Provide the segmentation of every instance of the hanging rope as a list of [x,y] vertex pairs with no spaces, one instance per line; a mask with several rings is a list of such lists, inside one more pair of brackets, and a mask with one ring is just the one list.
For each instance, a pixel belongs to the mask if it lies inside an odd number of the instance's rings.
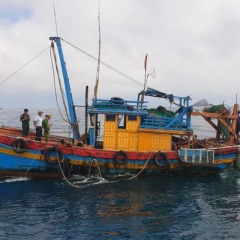
[[[125,179],[115,181],[107,182],[108,183],[114,183],[122,181],[131,180],[138,177],[146,167],[150,160],[150,158],[153,152],[150,152],[149,156],[145,163],[143,167],[137,174],[132,177]],[[58,154],[57,150],[56,152],[58,161],[60,170],[62,174],[65,181],[71,186],[75,188],[84,188],[81,186],[79,186],[75,184],[71,183],[65,175],[62,169],[60,160]],[[90,172],[91,168],[93,162],[96,162],[99,169],[99,176],[101,177],[100,167],[96,159],[93,159],[90,166],[88,177],[89,177]],[[75,154],[74,152],[74,156],[75,158]],[[105,181],[104,183],[106,183]],[[70,173],[69,174],[70,176]]]
[[[53,76],[54,80],[54,88],[55,94],[56,104],[57,104],[60,115],[64,121],[68,123],[68,120],[65,119],[62,114],[60,108],[58,101],[57,93],[56,88],[56,80],[54,68],[52,57],[52,52],[50,48],[50,55],[52,67]],[[56,68],[58,68],[57,66]]]
[[[54,49],[54,45],[52,42],[52,51],[53,52],[50,51],[51,60],[53,73],[54,81],[54,83],[55,97],[58,108],[58,110],[62,119],[69,124],[68,136],[70,139],[70,135],[72,131],[71,126],[71,124],[67,109],[66,104],[64,98],[64,96],[66,100],[67,99],[64,93],[61,82],[60,78],[59,69],[57,64],[55,48]],[[55,65],[58,78],[60,90],[64,107],[66,116],[67,116],[67,120],[63,117],[62,112],[61,112],[57,97],[56,84],[55,74],[54,69],[52,57],[52,53],[54,54]]]
[[59,70],[57,62],[56,54],[53,42],[51,45],[51,47],[52,51],[49,53],[53,53],[54,60],[55,64],[56,73],[57,73],[58,80],[60,91],[62,98],[63,105],[65,110],[65,113],[67,117],[67,120],[64,118],[61,112],[58,102],[56,88],[54,68],[52,58],[52,54],[51,57],[52,67],[53,71],[54,83],[55,96],[59,112],[63,120],[71,125],[71,123],[67,108],[65,98],[67,97],[64,95],[64,91],[62,86],[60,77]]
[[[53,53],[55,65],[57,75],[59,84],[59,86],[61,94],[62,100],[64,107],[67,118],[67,120],[63,118],[62,114],[61,113],[59,105],[57,99],[56,89],[55,78],[54,70],[52,58],[52,54],[51,57],[53,72],[54,80],[55,94],[58,107],[60,114],[63,120],[69,124],[72,128],[72,129],[74,128],[76,135],[79,136],[80,134],[79,132],[78,121],[77,121],[73,123],[71,122],[67,108],[66,103],[67,101],[69,105],[69,103],[67,98],[64,92],[64,90],[62,86],[59,70],[57,62],[56,52],[54,47],[54,43],[52,40],[51,48]],[[69,137],[70,135],[70,130],[69,132]]]

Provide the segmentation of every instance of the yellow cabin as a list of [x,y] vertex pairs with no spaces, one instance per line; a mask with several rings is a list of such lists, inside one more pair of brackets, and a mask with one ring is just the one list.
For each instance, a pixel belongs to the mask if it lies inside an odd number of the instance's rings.
[[[98,114],[103,114],[104,118],[103,139],[102,149],[107,150],[138,151],[145,152],[168,151],[172,150],[173,143],[172,139],[174,135],[187,136],[191,135],[190,124],[190,119],[185,108],[179,109],[176,113],[176,117],[166,117],[151,115],[149,115],[147,110],[143,108],[142,102],[138,101],[125,101],[121,99],[101,100],[95,99],[93,106],[89,112],[92,117],[93,126],[98,120]],[[96,127],[90,135],[90,139],[92,139],[92,144],[96,144],[98,132]]]

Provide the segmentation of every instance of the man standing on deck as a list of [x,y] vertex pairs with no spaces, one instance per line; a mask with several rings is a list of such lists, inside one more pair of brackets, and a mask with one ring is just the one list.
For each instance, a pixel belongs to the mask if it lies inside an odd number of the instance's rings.
[[44,112],[40,111],[39,110],[38,114],[34,120],[33,123],[36,130],[36,141],[41,141],[42,133],[42,113]]
[[49,120],[51,119],[51,115],[45,115],[45,118],[42,123],[42,126],[44,130],[45,140],[45,142],[48,142],[49,141],[50,127],[54,124],[49,124],[48,121]]
[[20,120],[22,123],[22,127],[23,131],[22,136],[26,137],[28,134],[29,130],[29,126],[30,116],[28,114],[28,109],[24,109],[24,113],[20,116]]

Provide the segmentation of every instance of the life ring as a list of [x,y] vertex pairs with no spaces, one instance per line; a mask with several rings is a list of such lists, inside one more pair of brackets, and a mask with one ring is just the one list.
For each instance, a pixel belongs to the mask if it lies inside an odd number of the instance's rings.
[[[119,165],[123,165],[127,163],[128,159],[128,157],[127,153],[121,150],[119,152],[118,151],[114,157],[115,162],[119,164]],[[123,156],[120,158],[119,160],[119,156]]]
[[[155,163],[158,167],[166,167],[164,166],[168,165],[168,158],[166,154],[160,151],[155,155],[154,159]],[[163,161],[163,163],[160,163],[158,159],[159,157],[163,157],[162,158],[160,161],[164,160]]]
[[22,153],[26,151],[27,151],[28,145],[27,146],[27,141],[21,138],[19,138],[15,140],[12,145],[13,146],[13,150],[17,153]]
[[[59,148],[55,147],[50,147],[52,148],[48,148],[45,153],[45,161],[50,164],[57,164],[59,160],[60,161],[61,161],[63,156],[62,152]],[[56,155],[56,158],[52,159],[50,159],[50,154],[52,153],[56,153],[57,157]],[[53,157],[52,155],[51,157]]]

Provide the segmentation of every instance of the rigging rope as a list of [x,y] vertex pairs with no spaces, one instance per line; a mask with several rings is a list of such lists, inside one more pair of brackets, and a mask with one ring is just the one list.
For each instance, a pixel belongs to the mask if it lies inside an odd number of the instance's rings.
[[0,85],[1,85],[12,77],[26,66],[38,57],[49,48],[49,46],[47,47],[38,54],[28,62],[25,64],[11,75],[6,79],[0,83]]
[[[139,85],[139,86],[143,86],[145,85],[140,82],[123,73],[107,64],[101,61],[100,62],[101,64],[108,68],[124,77],[133,82]],[[26,66],[34,60],[39,56],[45,51],[49,48],[49,46],[43,50],[28,62],[25,64],[11,75],[3,81],[0,84],[1,86],[4,83],[12,77]],[[65,40],[61,38],[61,40],[65,42],[71,46],[78,50],[84,54],[97,61],[99,60],[86,52],[77,47]]]
[[[105,63],[101,61],[100,62],[101,64],[115,72],[121,75],[131,81],[141,86],[143,86],[145,85],[140,82],[132,78],[116,69]],[[61,38],[61,40],[65,42],[74,48],[78,50],[84,54],[97,61],[99,60],[86,52],[77,47],[65,40]]]

